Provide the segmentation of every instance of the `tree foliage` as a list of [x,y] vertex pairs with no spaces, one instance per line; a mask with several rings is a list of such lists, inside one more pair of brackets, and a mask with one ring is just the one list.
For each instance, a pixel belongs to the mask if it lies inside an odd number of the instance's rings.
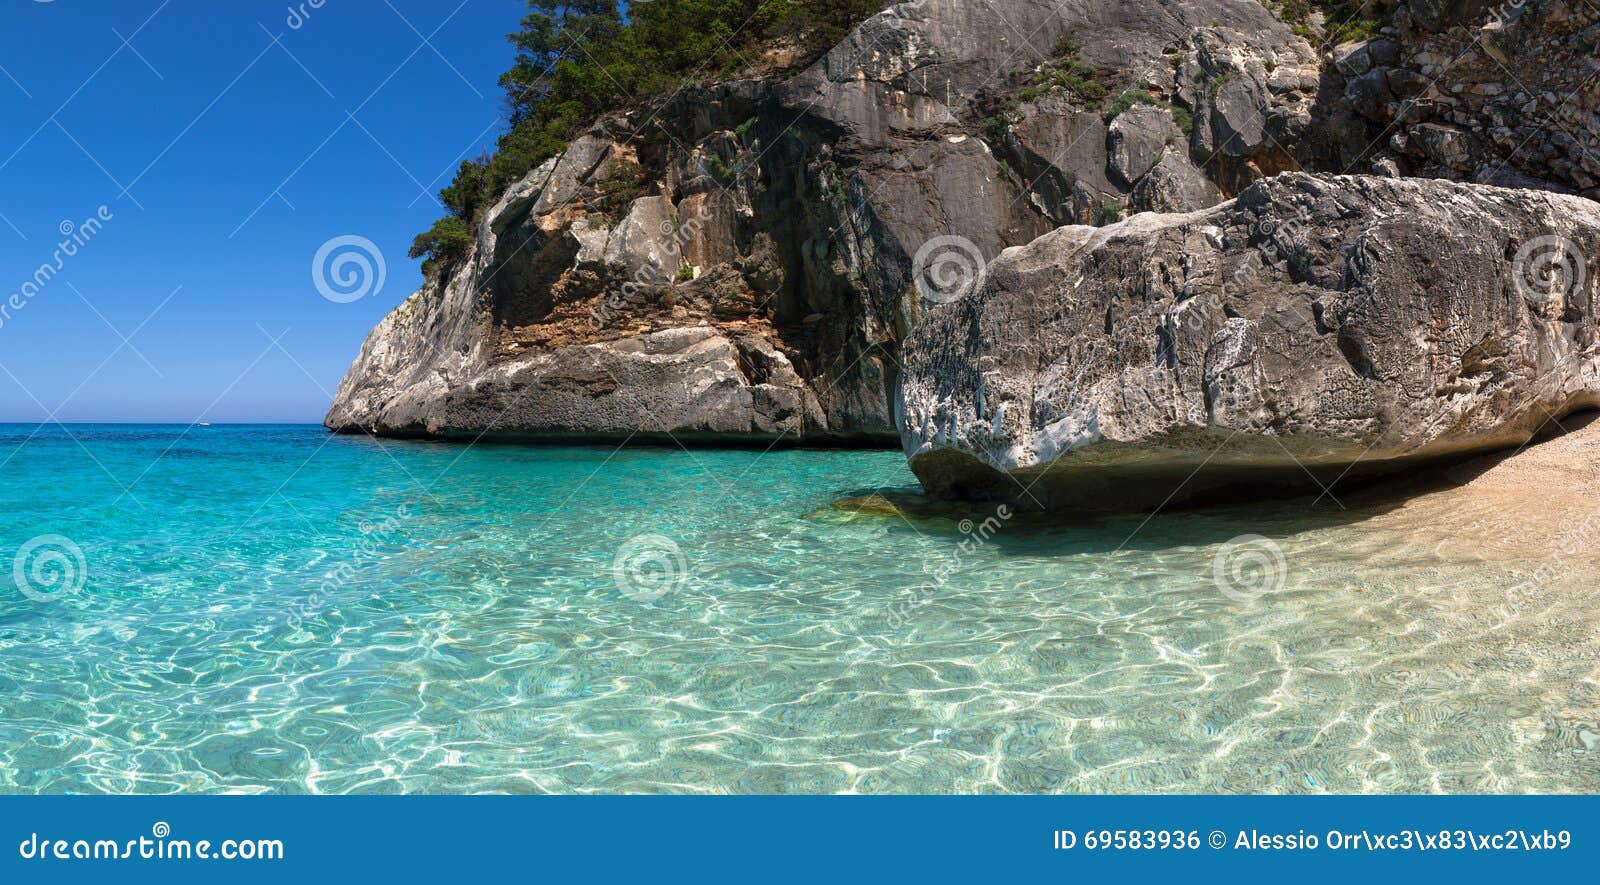
[[603,113],[629,106],[644,106],[667,97],[691,80],[716,80],[756,65],[763,47],[778,39],[794,41],[804,63],[839,41],[856,23],[884,7],[886,0],[633,0],[623,12],[616,0],[527,0],[529,11],[508,39],[516,49],[515,63],[498,81],[505,91],[509,129],[499,140],[494,154],[462,163],[451,183],[438,194],[450,214],[416,239],[411,252],[434,266],[453,264],[471,241],[471,227],[507,188],[544,160],[559,153],[574,136]]
[[452,266],[464,258],[474,239],[467,221],[455,215],[447,215],[437,220],[430,229],[416,236],[408,253],[409,258],[424,258],[423,271],[427,273]]

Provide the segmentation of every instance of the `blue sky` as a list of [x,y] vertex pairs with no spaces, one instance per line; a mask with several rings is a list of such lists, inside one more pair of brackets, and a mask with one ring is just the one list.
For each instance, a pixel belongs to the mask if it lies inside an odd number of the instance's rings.
[[[520,0],[326,0],[303,0],[2,0],[7,21],[0,33],[0,374],[0,421],[229,421],[317,421],[368,330],[421,281],[417,263],[405,257],[412,237],[442,213],[435,196],[461,159],[490,147],[504,126],[498,78],[514,54],[505,39],[525,9]],[[382,288],[354,301],[329,300],[315,286],[312,261],[325,242],[345,235],[370,239],[386,265]],[[42,284],[23,290],[46,263],[61,269]],[[64,229],[80,240],[56,260]],[[21,309],[6,304],[20,291]]]

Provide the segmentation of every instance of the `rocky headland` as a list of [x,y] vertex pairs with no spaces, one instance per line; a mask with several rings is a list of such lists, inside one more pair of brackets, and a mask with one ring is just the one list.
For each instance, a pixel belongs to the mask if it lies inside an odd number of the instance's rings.
[[[930,492],[1076,509],[1118,491],[1117,508],[1154,506],[1203,462],[1206,469],[1179,497],[1261,488],[1292,491],[1522,442],[1545,420],[1597,403],[1593,256],[1600,253],[1600,11],[1582,0],[1535,0],[1508,7],[1470,0],[1353,4],[1229,0],[917,0],[869,16],[813,63],[775,46],[759,70],[679,89],[664,101],[609,113],[507,190],[475,221],[466,254],[433,266],[422,286],[370,333],[325,419],[334,431],[405,436],[724,443],[902,445]],[[1535,289],[1557,272],[1581,281],[1552,301],[1516,283],[1532,257]]]

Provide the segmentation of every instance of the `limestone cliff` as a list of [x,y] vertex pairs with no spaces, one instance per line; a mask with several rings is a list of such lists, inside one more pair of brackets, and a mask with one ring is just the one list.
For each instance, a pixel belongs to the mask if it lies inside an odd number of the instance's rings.
[[467,258],[427,282],[368,336],[325,421],[334,430],[396,434],[550,438],[771,440],[892,443],[900,344],[928,306],[948,298],[948,267],[919,258],[931,242],[959,241],[974,266],[1067,222],[1105,223],[1134,211],[1188,211],[1213,205],[1260,176],[1299,165],[1283,144],[1304,144],[1320,83],[1316,53],[1256,0],[921,0],[889,7],[804,71],[687,88],[664,104],[608,117],[514,187],[483,220]]
[[[766,75],[685,88],[663,104],[614,113],[513,187],[483,219],[467,257],[432,278],[369,334],[325,421],[334,430],[406,435],[889,444],[898,437],[895,410],[905,340],[931,307],[968,296],[997,255],[1069,225],[1105,226],[1140,213],[1188,213],[1211,208],[1274,175],[1304,171],[1446,178],[1595,197],[1600,177],[1600,18],[1587,0],[1536,0],[1499,6],[1482,0],[1379,0],[1359,5],[1370,38],[1335,45],[1324,36],[1349,21],[1284,24],[1287,0],[918,0],[887,7],[804,71],[782,71],[781,55]],[[1150,215],[1139,226],[1179,224]]]

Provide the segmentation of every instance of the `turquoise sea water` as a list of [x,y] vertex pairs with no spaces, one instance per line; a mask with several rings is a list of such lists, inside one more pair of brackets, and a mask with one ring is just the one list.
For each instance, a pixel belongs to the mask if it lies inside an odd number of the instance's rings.
[[1166,514],[1071,525],[977,512],[919,519],[832,505],[877,489],[915,490],[901,455],[891,452],[542,448],[387,441],[331,436],[314,427],[0,427],[0,725],[0,792],[994,792],[1600,791],[1600,581],[1591,565],[1542,570],[1494,542],[1497,513],[1355,510],[1293,502],[1208,514]]

